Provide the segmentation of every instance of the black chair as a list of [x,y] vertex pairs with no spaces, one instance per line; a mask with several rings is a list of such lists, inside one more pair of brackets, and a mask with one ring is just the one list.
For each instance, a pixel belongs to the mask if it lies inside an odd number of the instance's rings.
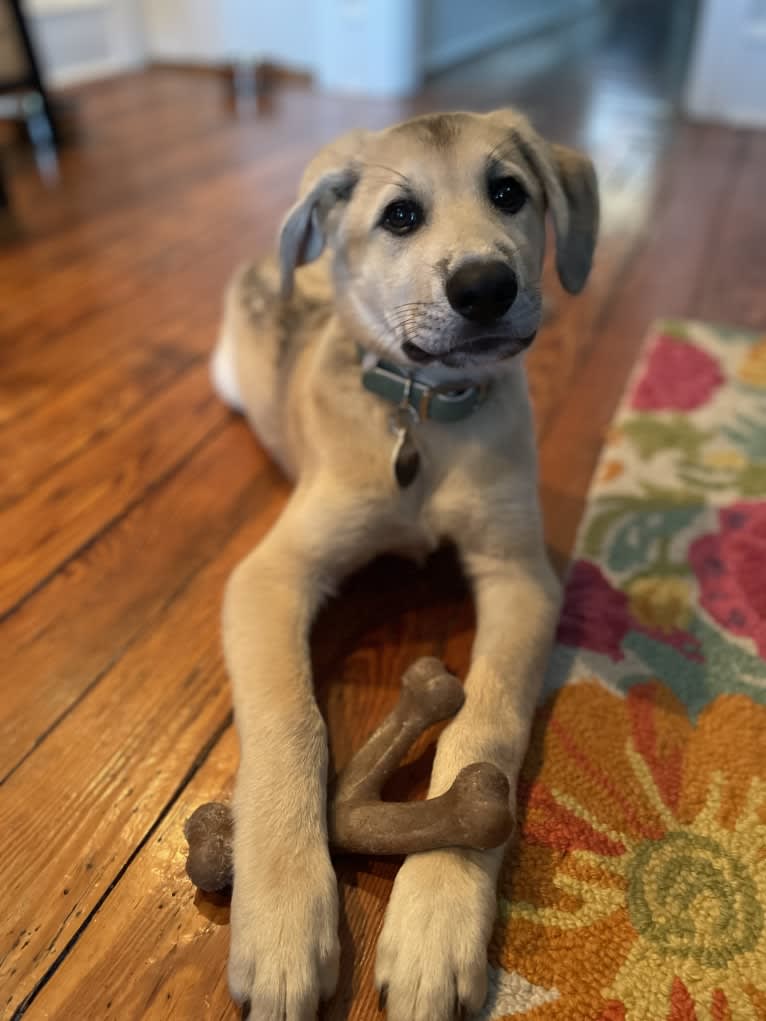
[[[43,172],[55,165],[57,147],[61,141],[61,131],[58,117],[46,85],[44,74],[19,0],[0,0],[2,24],[9,52],[12,56],[10,72],[0,67],[0,119],[14,121],[24,126],[29,140],[34,148],[38,165]],[[0,160],[0,236],[15,234],[7,180]]]

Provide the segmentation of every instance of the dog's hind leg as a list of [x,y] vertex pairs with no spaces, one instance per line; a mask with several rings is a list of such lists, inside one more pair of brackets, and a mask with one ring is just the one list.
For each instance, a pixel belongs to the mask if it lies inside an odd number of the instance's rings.
[[220,399],[236,412],[244,412],[244,405],[237,376],[234,341],[225,324],[220,331],[218,340],[210,361],[210,375],[213,386]]

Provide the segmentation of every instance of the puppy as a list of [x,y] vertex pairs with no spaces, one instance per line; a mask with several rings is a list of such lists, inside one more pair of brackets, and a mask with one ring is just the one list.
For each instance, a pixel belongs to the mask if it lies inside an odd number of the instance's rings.
[[[429,795],[440,795],[467,763],[489,760],[505,772],[514,791],[559,609],[559,587],[546,559],[538,500],[534,432],[521,356],[539,329],[546,210],[554,222],[557,272],[566,290],[579,293],[589,274],[597,232],[598,202],[594,168],[585,156],[542,140],[523,116],[507,109],[486,115],[462,113],[418,117],[379,133],[352,132],[321,151],[305,172],[299,197],[281,228],[278,260],[240,269],[229,289],[211,372],[221,397],[245,414],[264,444],[295,482],[293,496],[273,529],[231,575],[224,599],[223,636],[242,754],[234,795],[235,827],[229,982],[234,1000],[249,1004],[255,1021],[310,1021],[336,985],[339,954],[336,880],[326,846],[327,732],[313,696],[308,639],[312,617],[342,576],[379,554],[394,551],[421,556],[448,539],[456,546],[475,597],[478,624],[463,708],[439,739]],[[376,981],[390,1021],[445,1021],[482,1008],[487,988],[486,952],[495,913],[495,889],[503,848],[488,852],[446,850],[409,856],[396,878],[377,952]]]

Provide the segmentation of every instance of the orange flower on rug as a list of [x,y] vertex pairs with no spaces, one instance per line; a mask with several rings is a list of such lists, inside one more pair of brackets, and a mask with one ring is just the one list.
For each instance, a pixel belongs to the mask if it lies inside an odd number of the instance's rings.
[[521,784],[520,840],[505,865],[500,891],[501,916],[491,948],[493,988],[484,1018],[510,1018],[521,1014],[530,1021],[766,1021],[766,708],[741,695],[720,695],[702,711],[694,725],[675,694],[658,682],[638,683],[624,697],[591,680],[562,687],[538,716]]

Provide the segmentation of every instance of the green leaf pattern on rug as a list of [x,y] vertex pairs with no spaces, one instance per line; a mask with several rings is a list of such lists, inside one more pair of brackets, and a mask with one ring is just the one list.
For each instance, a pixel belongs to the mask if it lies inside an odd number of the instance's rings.
[[[748,558],[704,569],[724,571],[714,583],[705,575],[705,598],[701,604],[703,579],[699,553],[693,565],[691,549],[702,536],[709,545],[724,527],[721,515],[742,506],[749,521],[748,502],[766,496],[766,341],[752,334],[693,323],[662,323],[653,344],[648,347],[605,446],[580,531],[568,590],[577,605],[564,605],[558,649],[545,687],[565,684],[575,661],[582,672],[586,664],[612,688],[626,690],[639,679],[657,678],[670,687],[694,717],[718,691],[737,691],[766,703],[766,600],[759,601],[746,577]],[[687,362],[700,373],[699,398],[669,371],[679,368],[679,340],[701,351]],[[761,519],[758,515],[747,525],[749,548],[756,550]],[[750,382],[746,394],[738,384],[742,375]],[[766,539],[763,535],[763,574],[766,578]],[[668,352],[668,371],[663,375],[663,352]]]
[[620,572],[632,569],[640,565],[648,565],[647,572],[672,570],[674,566],[670,560],[669,547],[672,536],[698,518],[700,507],[681,507],[666,509],[658,505],[642,512],[632,514],[615,529],[608,557],[608,565],[612,570]]
[[696,459],[702,446],[713,438],[715,434],[711,431],[705,431],[694,426],[685,416],[673,415],[664,420],[645,415],[624,421],[620,427],[627,438],[633,442],[642,458],[650,458],[661,451],[674,448],[684,453],[689,460]]

